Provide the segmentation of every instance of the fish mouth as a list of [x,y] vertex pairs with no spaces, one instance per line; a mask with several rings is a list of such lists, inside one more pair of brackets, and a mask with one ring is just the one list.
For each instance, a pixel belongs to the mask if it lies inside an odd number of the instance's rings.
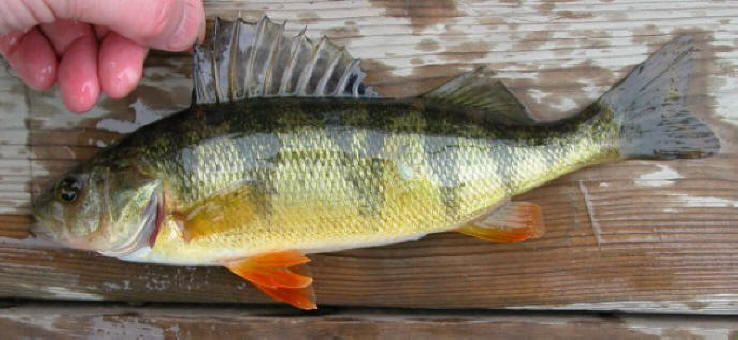
[[34,218],[30,224],[28,230],[29,239],[30,238],[38,238],[51,239],[51,234],[46,231],[42,226],[42,222],[37,219],[39,218]]
[[32,204],[31,208],[32,216],[31,224],[29,224],[28,231],[29,238],[40,238],[52,241],[54,241],[55,236],[52,232],[52,226],[57,226],[63,223],[63,221],[56,217],[50,214],[44,214],[44,211],[37,206],[37,204]]
[[159,190],[154,190],[146,207],[142,213],[138,228],[139,232],[134,235],[126,242],[122,245],[113,249],[102,251],[97,251],[102,255],[114,257],[124,256],[145,247],[152,247],[164,218],[164,201],[163,194],[159,194]]
[[28,233],[28,238],[37,238],[42,234],[40,230],[40,223],[38,220],[34,219],[29,226]]
[[32,218],[28,228],[28,233],[30,237],[35,238],[42,237],[51,239],[51,235],[48,229],[48,224],[59,224],[59,219],[50,214],[45,210],[41,208],[48,200],[47,195],[41,193],[32,197],[31,206],[30,205]]

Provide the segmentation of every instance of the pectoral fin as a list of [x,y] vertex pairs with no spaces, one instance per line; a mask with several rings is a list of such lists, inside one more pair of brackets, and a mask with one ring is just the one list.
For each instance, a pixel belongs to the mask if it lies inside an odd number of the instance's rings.
[[257,191],[250,187],[242,187],[229,192],[216,195],[184,211],[173,213],[177,218],[181,234],[186,241],[240,227],[259,217],[259,207],[263,206],[263,195],[259,195]]
[[493,242],[499,242],[503,243],[518,242],[542,236],[545,230],[543,219],[540,207],[534,203],[522,202],[509,202],[489,213],[478,218],[468,222],[454,231]]
[[235,274],[251,282],[259,289],[269,296],[278,301],[287,303],[301,309],[316,309],[314,293],[311,286],[312,282],[311,277],[295,273],[288,268],[289,267],[306,263],[311,260],[298,251],[285,251],[259,255],[241,260],[227,263],[225,267]]

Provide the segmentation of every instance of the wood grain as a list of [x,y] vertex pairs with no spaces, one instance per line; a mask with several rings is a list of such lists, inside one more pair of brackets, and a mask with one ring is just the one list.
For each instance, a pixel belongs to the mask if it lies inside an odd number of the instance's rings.
[[[311,265],[319,303],[326,305],[377,306],[447,308],[544,307],[725,313],[736,312],[738,258],[736,225],[738,214],[727,202],[738,200],[736,191],[731,189],[738,166],[733,160],[716,159],[709,161],[680,161],[669,165],[684,177],[658,190],[636,184],[630,176],[633,171],[649,173],[660,168],[649,162],[630,162],[604,167],[591,168],[559,180],[519,198],[541,203],[549,230],[542,239],[520,244],[497,245],[454,234],[433,235],[423,240],[377,249],[366,249],[314,256]],[[179,267],[133,264],[75,251],[33,248],[21,244],[0,246],[0,286],[4,295],[24,298],[178,302],[268,302],[263,296],[224,269]]]
[[[713,159],[666,162],[631,161],[592,167],[560,179],[515,199],[537,202],[543,207],[548,231],[542,239],[515,245],[495,245],[453,234],[434,235],[420,241],[380,248],[316,255],[311,266],[320,305],[336,305],[441,308],[548,308],[709,313],[738,313],[738,146],[738,79],[736,75],[738,32],[738,4],[722,1],[486,1],[208,1],[208,14],[256,19],[265,14],[277,20],[288,20],[287,30],[295,33],[307,25],[311,38],[327,34],[363,60],[370,83],[382,93],[400,96],[422,93],[458,73],[482,64],[496,71],[539,118],[552,119],[574,114],[593,100],[665,42],[684,31],[693,34],[700,51],[688,98],[692,109],[718,132],[724,149]],[[6,71],[0,74],[0,297],[45,299],[156,302],[262,303],[268,300],[222,268],[173,267],[126,263],[87,253],[56,248],[47,243],[26,239],[31,191],[135,128],[189,105],[191,68],[188,55],[155,53],[148,60],[142,85],[122,102],[105,99],[90,113],[76,116],[65,111],[57,92],[30,92]]]
[[0,309],[0,325],[5,336],[12,338],[43,338],[66,339],[88,338],[205,339],[227,338],[262,339],[312,339],[329,337],[335,339],[504,339],[514,338],[579,339],[734,339],[738,334],[738,322],[732,317],[629,315],[616,317],[591,315],[516,313],[501,315],[497,313],[438,313],[427,311],[417,311],[412,314],[395,310],[331,310],[320,313],[298,313],[284,309],[266,308],[239,309],[235,308],[179,307],[139,307],[53,306],[29,305]]

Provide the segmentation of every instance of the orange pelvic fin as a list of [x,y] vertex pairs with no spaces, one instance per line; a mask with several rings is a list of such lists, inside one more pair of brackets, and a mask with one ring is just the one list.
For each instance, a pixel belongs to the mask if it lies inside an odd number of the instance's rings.
[[253,284],[267,295],[278,301],[287,303],[301,309],[316,309],[315,299],[312,287],[312,278],[292,272],[288,267],[303,264],[309,262],[309,258],[297,251],[286,251],[282,252],[267,253],[228,263],[224,265],[232,272]]
[[317,309],[315,301],[315,296],[312,287],[309,286],[304,288],[291,289],[287,288],[274,288],[257,285],[254,285],[264,293],[277,301],[286,303],[303,310],[312,310]]
[[534,203],[524,202],[510,202],[488,213],[468,222],[454,231],[479,238],[487,241],[505,243],[517,242],[540,237],[545,232],[545,228],[540,207]]

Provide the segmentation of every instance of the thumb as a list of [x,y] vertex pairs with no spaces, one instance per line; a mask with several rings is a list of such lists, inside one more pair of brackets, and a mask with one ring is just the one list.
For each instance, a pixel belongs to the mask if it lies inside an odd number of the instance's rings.
[[[53,13],[55,19],[63,19],[76,20],[93,24],[106,26],[110,29],[142,45],[156,49],[171,51],[180,51],[188,49],[199,39],[204,36],[205,24],[205,18],[202,0],[63,0],[59,1],[37,0],[9,0],[21,3],[33,13]],[[0,5],[0,17],[4,13]],[[47,17],[44,22],[50,21]]]

